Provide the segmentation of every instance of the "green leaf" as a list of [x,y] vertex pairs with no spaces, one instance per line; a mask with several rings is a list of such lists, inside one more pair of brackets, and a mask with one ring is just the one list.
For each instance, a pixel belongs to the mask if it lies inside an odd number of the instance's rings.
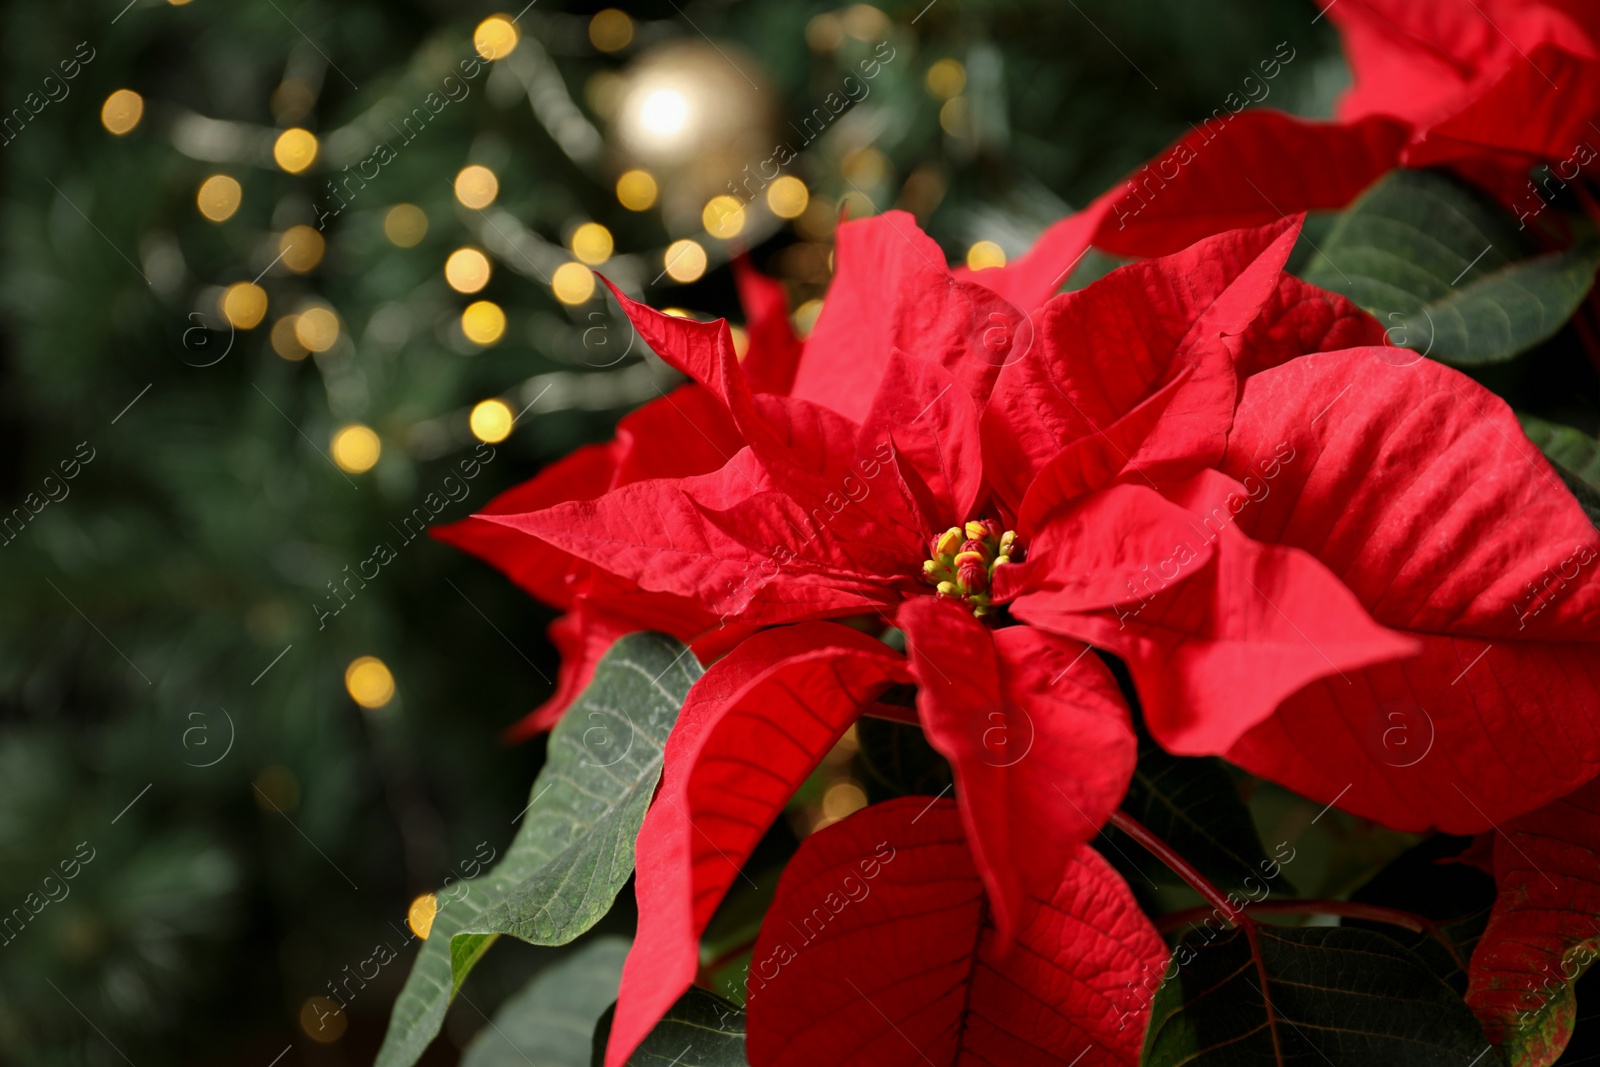
[[[1253,876],[1252,888],[1280,875],[1280,866],[1267,858],[1250,814],[1220,759],[1171,756],[1148,738],[1141,738],[1138,764],[1121,808],[1172,846],[1218,886],[1237,889]],[[1120,866],[1132,863],[1136,872],[1153,882],[1170,885],[1185,884],[1167,867],[1120,832],[1108,827],[1104,835],[1109,848],[1101,851]]]
[[1550,460],[1576,475],[1596,490],[1600,492],[1600,441],[1574,428],[1546,421],[1530,415],[1519,415],[1519,419],[1528,438],[1540,448]]
[[597,1020],[615,999],[629,940],[609,935],[594,940],[540,972],[496,1011],[491,1025],[484,1027],[466,1048],[459,1067],[526,1067],[530,1063],[545,1067],[589,1067],[593,1032]]
[[1600,442],[1577,429],[1545,421],[1529,415],[1518,415],[1528,438],[1543,451],[1567,486],[1574,494],[1594,525],[1600,529]]
[[[746,1028],[744,1011],[730,1002],[697,986],[679,999],[627,1060],[628,1067],[749,1067],[744,1050]],[[614,1009],[614,1004],[601,1018],[594,1031],[591,1067],[603,1067]]]
[[1344,1067],[1403,1064],[1413,1067],[1494,1067],[1502,1062],[1463,1000],[1417,956],[1383,934],[1349,927],[1256,927],[1259,961],[1243,928],[1228,930],[1208,942],[1201,934],[1181,942],[1174,960],[1178,976],[1162,985],[1156,996],[1141,1063],[1149,1067],[1280,1067],[1287,1064]]
[[1301,273],[1305,280],[1345,295],[1375,315],[1389,331],[1392,342],[1455,365],[1476,365],[1506,361],[1553,336],[1566,323],[1593,284],[1600,257],[1600,243],[1587,231],[1569,250],[1540,253],[1510,214],[1480,193],[1439,172],[1399,169],[1388,175],[1342,214]]
[[601,658],[592,681],[550,734],[547,762],[533,785],[519,832],[501,862],[487,874],[440,894],[440,909],[392,1013],[377,1067],[411,1067],[439,1031],[450,1002],[469,971],[501,932],[539,944],[564,944],[580,935],[602,917],[633,870],[635,838],[659,778],[663,746],[690,687],[704,671],[685,646],[663,635],[641,633],[624,636]]

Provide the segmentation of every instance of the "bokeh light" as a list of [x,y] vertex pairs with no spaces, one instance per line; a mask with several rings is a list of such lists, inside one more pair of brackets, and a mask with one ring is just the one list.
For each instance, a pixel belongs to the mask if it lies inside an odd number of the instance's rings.
[[506,315],[498,304],[485,300],[479,300],[469,305],[462,313],[460,323],[464,335],[475,344],[486,346],[494,344],[503,336],[506,326]]
[[1005,252],[996,242],[989,240],[979,240],[969,248],[966,258],[968,268],[975,271],[1004,266],[1007,260]]
[[431,893],[423,893],[415,898],[408,907],[407,924],[415,935],[422,940],[426,940],[429,936],[438,908],[437,898]]
[[491,265],[485,254],[475,248],[465,247],[454,251],[446,261],[445,274],[448,284],[457,291],[466,294],[476,293],[486,287],[491,275]]
[[212,175],[202,183],[197,193],[196,202],[201,214],[212,222],[222,222],[232,217],[239,208],[242,198],[242,188],[237,180],[227,175]]
[[516,47],[520,39],[520,34],[518,29],[508,16],[496,15],[483,20],[476,28],[473,36],[474,46],[480,57],[487,60],[498,60],[510,54]]
[[362,656],[351,662],[345,672],[344,679],[347,692],[356,703],[365,708],[374,709],[388,704],[395,694],[395,682],[391,672],[383,661],[373,656]]
[[325,241],[321,234],[311,226],[297,225],[290,228],[281,235],[279,242],[282,265],[297,273],[306,273],[314,269],[322,260],[325,249]]
[[589,37],[593,45],[602,52],[611,53],[619,51],[627,47],[632,41],[634,34],[633,20],[626,13],[614,8],[607,8],[596,14],[591,20],[589,26]]
[[966,86],[967,76],[963,63],[955,59],[946,57],[937,61],[930,66],[926,75],[926,83],[929,93],[942,100],[947,100],[961,94]]
[[482,441],[493,444],[505,440],[512,432],[514,416],[509,406],[499,399],[488,399],[479,403],[472,409],[469,419],[469,424],[473,435]]
[[268,298],[266,292],[258,285],[248,282],[238,282],[227,287],[220,300],[220,311],[232,326],[241,329],[252,329],[262,321],[268,311]]
[[283,132],[276,140],[273,150],[274,159],[282,169],[292,174],[298,174],[311,166],[317,156],[318,148],[317,138],[307,130],[299,128],[292,128]]
[[415,246],[423,239],[428,229],[428,217],[420,207],[406,202],[391,207],[385,216],[384,223],[385,236],[390,242],[398,247],[407,248]]
[[288,315],[280,318],[274,323],[270,335],[271,346],[276,354],[289,361],[299,361],[304,359],[310,352],[296,337],[297,315]]
[[797,334],[802,337],[810,333],[822,311],[823,300],[813,298],[804,302],[793,311],[791,318]]
[[341,428],[333,435],[330,445],[333,460],[339,468],[347,473],[357,474],[364,473],[376,465],[381,455],[382,448],[380,438],[371,428],[359,423],[354,423]]
[[688,239],[682,239],[671,243],[664,256],[664,271],[673,279],[681,283],[693,282],[701,277],[707,268],[708,262],[705,250],[698,242]]
[[480,210],[492,204],[497,197],[499,190],[499,182],[493,171],[482,165],[469,165],[461,170],[457,175],[454,182],[454,191],[459,203],[471,209]]
[[340,324],[337,316],[330,308],[314,306],[301,311],[295,318],[294,333],[301,345],[312,352],[323,352],[331,349],[340,336]]
[[101,121],[104,128],[113,134],[120,136],[129,132],[139,124],[144,110],[144,101],[139,93],[126,89],[118,89],[109,95],[103,103],[101,111]]
[[614,242],[611,232],[603,225],[593,222],[588,222],[579,226],[573,233],[570,243],[571,250],[580,261],[591,266],[601,265],[610,258],[614,249]]
[[616,195],[622,206],[631,211],[645,211],[656,203],[658,192],[657,182],[649,172],[641,169],[632,169],[619,176],[616,186]]
[[596,287],[595,276],[589,268],[579,263],[567,262],[556,269],[551,280],[552,290],[557,299],[566,305],[577,305],[588,301],[594,294]]
[[707,202],[702,212],[702,222],[709,235],[725,240],[737,236],[744,227],[745,215],[741,202],[733,196],[719,195]]
[[793,219],[803,214],[809,203],[809,191],[805,183],[799,178],[789,175],[783,175],[773,181],[766,191],[767,206],[780,218]]

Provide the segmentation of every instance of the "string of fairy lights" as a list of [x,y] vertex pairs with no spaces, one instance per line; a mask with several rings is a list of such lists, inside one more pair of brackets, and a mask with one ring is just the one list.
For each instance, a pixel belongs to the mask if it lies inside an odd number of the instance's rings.
[[[606,182],[620,207],[631,213],[657,212],[670,238],[662,248],[623,250],[609,227],[589,217],[569,219],[559,245],[530,230],[501,205],[501,178],[490,164],[470,161],[449,180],[455,202],[484,223],[445,256],[438,270],[454,297],[454,330],[468,352],[501,344],[509,328],[507,310],[484,295],[497,270],[511,270],[543,285],[554,302],[577,319],[601,298],[596,269],[636,294],[663,282],[683,286],[789,225],[796,239],[774,262],[801,298],[791,313],[798,332],[810,332],[832,269],[832,235],[841,211],[854,218],[874,214],[893,203],[925,218],[945,195],[941,165],[925,162],[896,183],[894,166],[869,135],[834,137],[843,147],[831,154],[844,190],[838,198],[819,195],[797,173],[781,173],[741,196],[727,176],[768,153],[778,136],[776,96],[735,46],[683,38],[674,24],[649,27],[614,7],[587,20],[587,42],[608,57],[640,47],[625,71],[604,69],[590,76],[582,94],[592,114],[608,126],[616,153],[602,158],[598,135],[559,83],[539,79],[553,68],[542,48],[510,15],[493,15],[475,26],[471,47],[484,65],[506,68],[561,151]],[[256,279],[214,287],[216,320],[234,331],[266,330],[266,346],[284,361],[297,362],[357,343],[337,309],[320,296],[297,290],[274,297],[262,281],[279,265],[292,276],[313,276],[325,259],[330,237],[315,226],[297,222],[272,235],[272,264]],[[292,122],[310,113],[316,96],[305,81],[287,75],[273,95],[273,113],[283,128],[267,129],[191,115],[173,143],[195,158],[221,158],[184,145],[227,126],[235,142],[270,144],[270,163],[286,175],[310,175],[320,162],[335,172],[341,134],[345,143],[370,144],[365,115],[322,137]],[[802,835],[866,805],[867,794],[851,769],[858,741],[853,728],[823,764],[813,797],[792,815]],[[814,15],[805,29],[807,45],[821,56],[907,34],[869,3]],[[938,107],[939,126],[953,144],[973,135],[967,68],[948,55],[927,65],[921,84]],[[384,453],[384,439],[365,422],[349,420],[332,429],[327,453],[342,472],[357,477],[375,469]],[[381,659],[366,654],[349,663],[342,681],[350,700],[369,712],[385,708],[398,695],[395,675]],[[479,441],[495,444],[509,438],[518,420],[510,390],[433,421],[454,420]],[[239,177],[220,168],[204,177],[194,192],[194,208],[210,225],[228,226],[248,195]],[[382,238],[398,251],[419,247],[435,222],[420,204],[401,201],[380,209]],[[133,88],[118,88],[104,99],[99,118],[106,133],[119,138],[132,134],[146,120],[146,99]],[[258,777],[257,790],[293,807],[299,788],[288,768],[273,765]],[[972,243],[964,259],[974,269],[1004,265],[1007,252],[994,240]],[[301,1017],[319,1021],[303,1027],[314,1040],[335,1040],[344,1031],[308,1000]],[[424,893],[412,903],[407,921],[418,937],[427,937],[438,902]],[[267,153],[240,149],[229,159],[244,166],[265,165]],[[733,326],[735,348],[742,357],[749,341],[744,330]]]

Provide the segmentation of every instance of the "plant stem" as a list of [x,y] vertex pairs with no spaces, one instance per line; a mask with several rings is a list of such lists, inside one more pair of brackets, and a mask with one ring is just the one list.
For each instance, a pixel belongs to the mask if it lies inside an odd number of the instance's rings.
[[864,716],[918,727],[922,725],[916,709],[874,701],[863,708],[861,714]]
[[1231,922],[1243,917],[1242,912],[1229,901],[1228,897],[1169,845],[1125,812],[1118,810],[1112,814],[1110,822],[1167,866]]
[[[1265,914],[1328,915],[1389,924],[1416,932],[1424,932],[1439,942],[1462,972],[1467,969],[1455,946],[1434,921],[1414,913],[1382,906],[1349,901],[1289,899],[1277,901],[1263,901],[1246,905],[1253,912]],[[1162,934],[1179,930],[1212,914],[1212,908],[1202,906],[1174,912],[1159,918],[1155,925]]]
[[[1429,925],[1427,920],[1411,913],[1385,907],[1345,901],[1292,899],[1276,901],[1267,900],[1247,905],[1250,911],[1263,914],[1320,914],[1388,923],[1417,932],[1424,932]],[[1174,912],[1161,917],[1156,924],[1158,930],[1164,933],[1174,931],[1202,919],[1213,910],[1207,907],[1197,907]]]

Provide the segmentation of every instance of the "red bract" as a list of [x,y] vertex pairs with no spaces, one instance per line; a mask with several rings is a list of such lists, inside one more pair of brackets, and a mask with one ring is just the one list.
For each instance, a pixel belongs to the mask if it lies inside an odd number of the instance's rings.
[[1487,927],[1471,958],[1467,999],[1493,1043],[1526,1049],[1524,1062],[1542,1067],[1555,1061],[1567,1043],[1575,1018],[1572,984],[1593,964],[1600,935],[1595,920],[1600,914],[1600,789],[1593,782],[1571,795],[1503,826],[1493,837],[1493,870],[1499,893]]
[[867,809],[810,837],[788,865],[755,947],[748,981],[749,1059],[757,1067],[903,1067],[965,1064],[1130,1066],[1138,1062],[1145,1026],[1127,1020],[1129,988],[1145,974],[1163,967],[1167,951],[1120,877],[1088,846],[1074,850],[1056,887],[1024,901],[1017,944],[1009,952],[991,917],[954,803],[909,796]]

